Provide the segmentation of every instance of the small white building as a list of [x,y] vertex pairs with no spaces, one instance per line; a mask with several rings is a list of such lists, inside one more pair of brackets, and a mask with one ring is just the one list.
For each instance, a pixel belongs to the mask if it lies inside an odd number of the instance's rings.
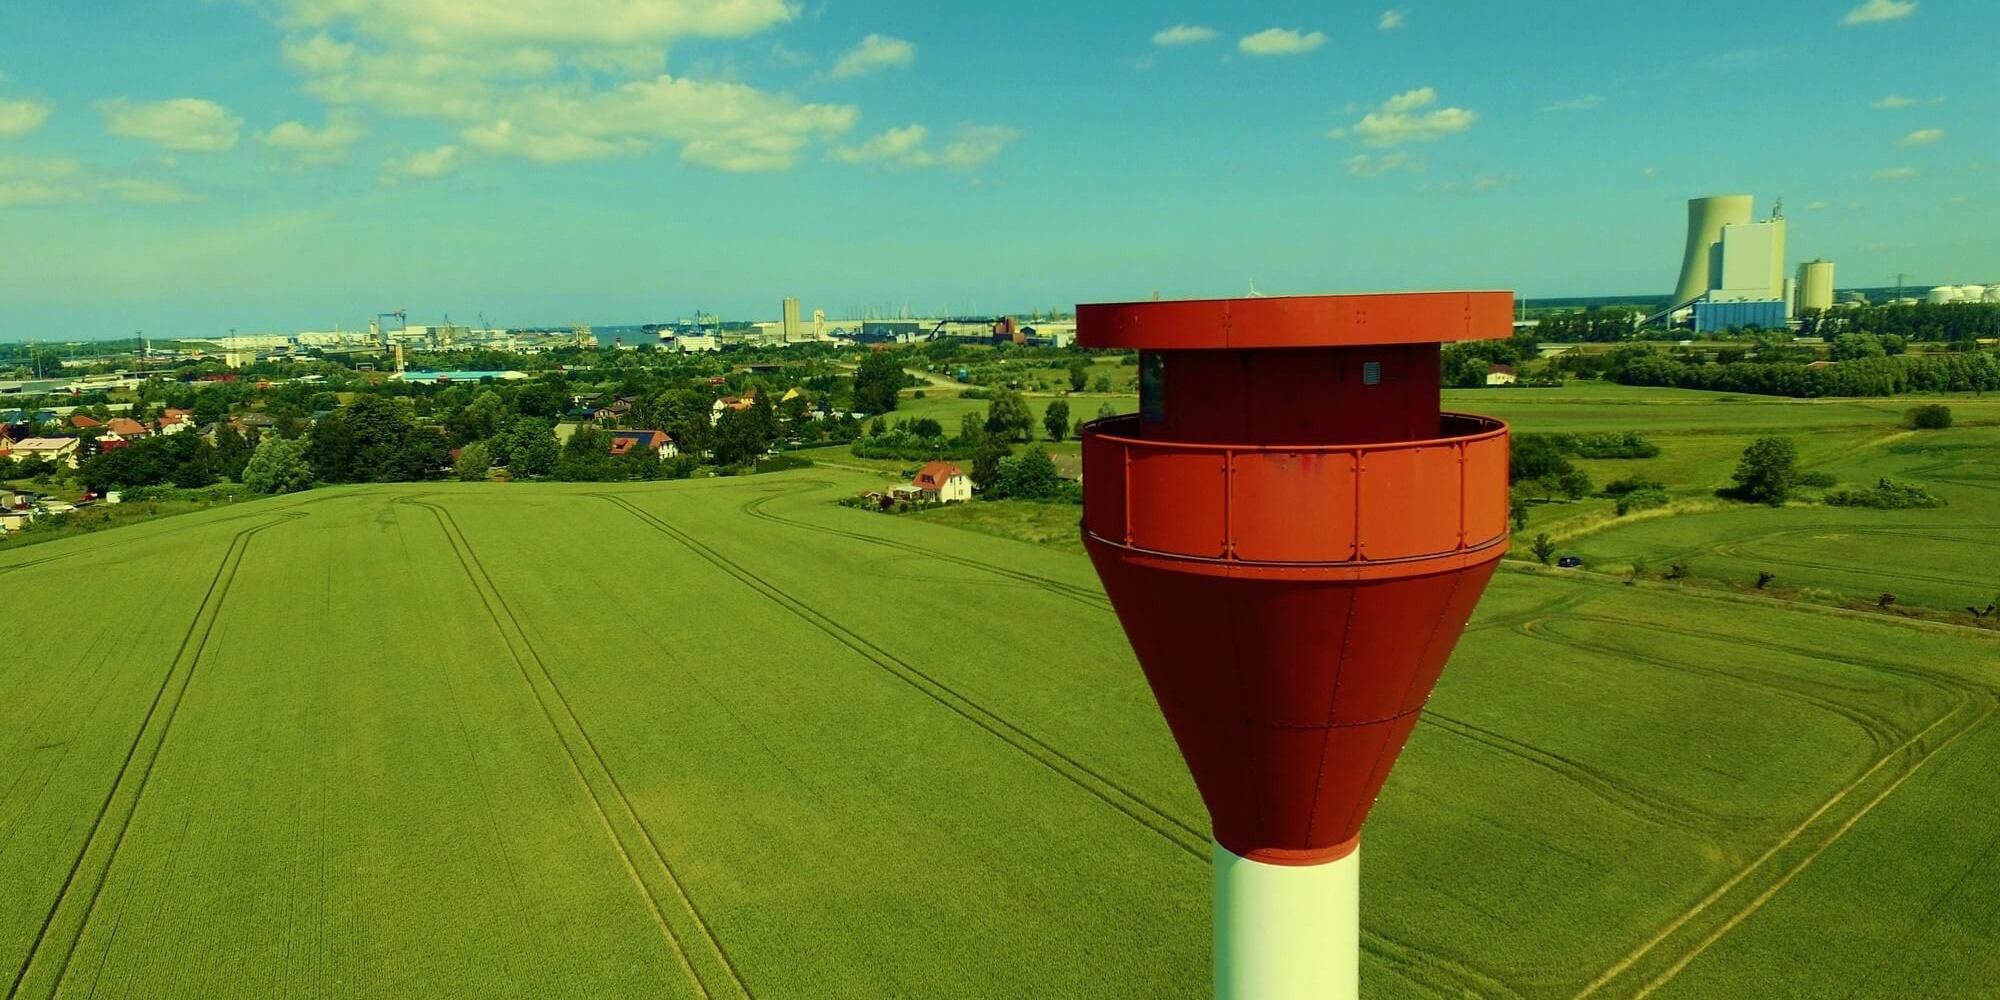
[[1493,364],[1485,381],[1486,386],[1495,386],[1514,385],[1518,383],[1518,375],[1512,366],[1501,364]]

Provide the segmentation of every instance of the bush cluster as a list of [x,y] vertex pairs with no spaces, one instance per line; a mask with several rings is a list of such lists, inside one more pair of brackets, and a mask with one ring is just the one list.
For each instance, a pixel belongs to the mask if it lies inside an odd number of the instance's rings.
[[1616,511],[1619,516],[1624,516],[1633,511],[1660,508],[1670,503],[1671,498],[1665,489],[1655,487],[1647,487],[1630,491],[1619,497],[1616,504]]
[[1939,404],[1929,404],[1912,408],[1906,415],[1906,425],[1913,429],[1945,429],[1951,427],[1953,423],[1952,410],[1947,406]]
[[1926,509],[1946,506],[1946,501],[1919,484],[1896,481],[1886,477],[1879,480],[1877,485],[1871,488],[1848,487],[1829,492],[1825,499],[1829,505],[1844,507],[1864,507],[1880,509]]

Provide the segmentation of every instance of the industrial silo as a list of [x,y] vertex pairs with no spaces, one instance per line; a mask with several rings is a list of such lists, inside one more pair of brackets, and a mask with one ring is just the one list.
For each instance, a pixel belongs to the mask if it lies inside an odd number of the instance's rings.
[[1750,224],[1754,211],[1754,197],[1749,195],[1731,195],[1692,199],[1689,203],[1689,230],[1683,268],[1674,300],[1674,308],[1680,308],[1701,297],[1714,287],[1720,276],[1716,248],[1721,243],[1723,226]]
[[1831,308],[1834,302],[1835,284],[1835,264],[1821,259],[1800,264],[1797,280],[1797,303],[1800,310],[1826,310]]
[[2000,283],[1986,287],[1984,291],[1982,298],[1984,302],[1991,303],[2000,303]]
[[1962,290],[1957,286],[1939,286],[1930,290],[1925,300],[1930,305],[1942,305],[1960,301],[1962,297]]

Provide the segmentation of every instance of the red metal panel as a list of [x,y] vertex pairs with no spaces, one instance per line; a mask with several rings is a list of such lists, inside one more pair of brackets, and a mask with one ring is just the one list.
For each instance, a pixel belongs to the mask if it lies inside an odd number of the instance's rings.
[[1357,835],[1375,796],[1369,785],[1377,767],[1393,761],[1401,743],[1396,738],[1399,720],[1389,720],[1372,725],[1326,729],[1317,752],[1324,764],[1308,797],[1312,810],[1307,843],[1322,846],[1345,842]]
[[1473,547],[1508,534],[1509,442],[1504,436],[1469,442],[1464,446],[1465,458],[1464,491],[1466,545]]
[[1456,589],[1462,573],[1452,572],[1373,582],[1356,586],[1351,617],[1356,626],[1346,635],[1334,711],[1324,722],[1338,726],[1376,722],[1403,713],[1410,688],[1416,683],[1411,671]]
[[1411,558],[1454,551],[1460,546],[1461,468],[1457,446],[1434,446],[1365,452],[1360,461],[1358,517],[1359,549],[1362,559],[1376,561]]
[[1444,608],[1438,616],[1415,670],[1412,680],[1396,712],[1415,712],[1423,707],[1438,681],[1457,643],[1498,565],[1498,559],[1480,564],[1457,576]]
[[1130,449],[1129,499],[1131,544],[1141,549],[1205,558],[1221,558],[1226,550],[1224,454],[1218,451],[1186,451],[1133,445]]
[[1355,458],[1347,452],[1250,452],[1236,455],[1231,502],[1236,557],[1246,560],[1276,562],[1348,562],[1355,556]]
[[1127,535],[1126,514],[1127,495],[1125,448],[1096,434],[1086,434],[1082,442],[1083,465],[1087,472],[1083,509],[1083,519],[1087,529],[1096,535],[1123,544]]
[[1375,344],[1417,344],[1505,338],[1511,335],[1514,303],[1512,292],[1443,292],[1146,302],[1080,305],[1077,310],[1079,343],[1085,347],[1131,349],[1254,349]]

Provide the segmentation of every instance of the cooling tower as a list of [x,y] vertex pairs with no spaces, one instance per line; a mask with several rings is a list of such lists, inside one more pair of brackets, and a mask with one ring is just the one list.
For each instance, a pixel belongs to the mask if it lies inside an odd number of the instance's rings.
[[1797,282],[1797,305],[1799,310],[1817,310],[1824,311],[1832,308],[1834,300],[1835,265],[1831,262],[1817,260],[1800,264]]
[[1689,230],[1683,268],[1672,308],[1678,309],[1698,299],[1716,285],[1719,278],[1716,247],[1721,243],[1723,226],[1750,224],[1754,211],[1754,195],[1730,195],[1694,199],[1689,202]]

